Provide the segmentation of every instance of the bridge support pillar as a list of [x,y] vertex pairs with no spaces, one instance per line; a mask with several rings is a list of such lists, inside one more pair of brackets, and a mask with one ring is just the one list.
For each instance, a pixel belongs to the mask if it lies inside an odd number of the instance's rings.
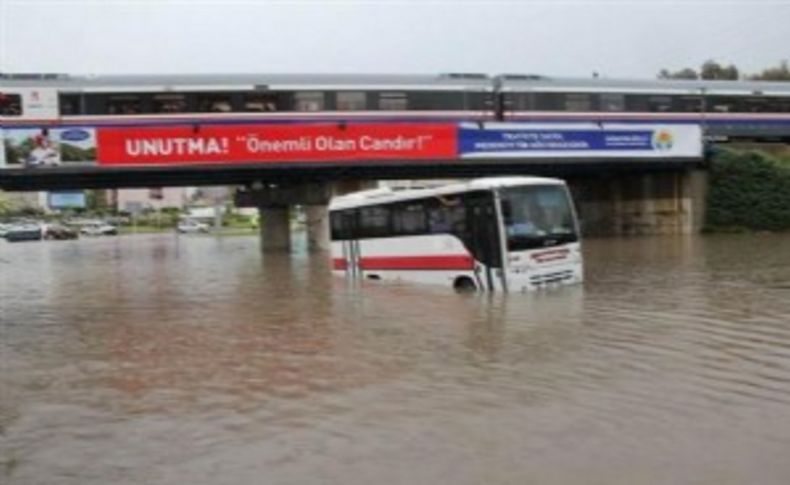
[[259,207],[260,222],[261,251],[265,253],[280,252],[289,251],[291,247],[290,224],[290,211],[288,206],[281,206],[279,207]]
[[637,173],[615,173],[569,180],[569,184],[574,195],[582,224],[583,231],[586,235],[617,236],[671,234],[690,234],[700,232],[704,223],[707,188],[707,173],[702,170],[681,170],[676,171]]
[[330,247],[330,239],[329,214],[328,205],[309,205],[305,207],[307,239],[307,246],[309,251],[315,252],[328,251]]
[[691,215],[689,223],[688,231],[692,233],[700,233],[704,227],[706,215],[708,192],[709,173],[706,170],[696,169],[689,172],[686,178],[686,202],[689,206],[687,210]]

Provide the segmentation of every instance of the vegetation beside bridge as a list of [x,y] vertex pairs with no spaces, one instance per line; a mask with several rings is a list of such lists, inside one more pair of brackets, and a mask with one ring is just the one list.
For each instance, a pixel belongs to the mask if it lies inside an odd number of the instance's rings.
[[763,150],[743,150],[727,149],[716,154],[711,161],[706,223],[705,227],[707,231],[740,231],[744,230],[777,231],[790,230],[790,150],[777,150],[773,153]]

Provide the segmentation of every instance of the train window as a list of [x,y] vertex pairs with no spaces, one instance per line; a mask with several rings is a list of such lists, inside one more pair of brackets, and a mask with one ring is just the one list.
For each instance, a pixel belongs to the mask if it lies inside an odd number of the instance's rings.
[[231,95],[218,93],[198,93],[196,96],[196,110],[199,112],[214,112],[221,113],[234,111],[233,106],[233,101]]
[[506,110],[521,111],[533,110],[534,104],[533,100],[534,96],[532,93],[521,92],[523,93],[504,93],[504,106]]
[[465,109],[468,110],[473,111],[494,110],[494,97],[492,93],[478,92],[473,92],[469,93],[465,93]]
[[708,98],[707,107],[707,111],[714,112],[720,112],[724,113],[729,112],[739,112],[739,99],[734,97],[718,96],[712,96]]
[[360,91],[341,91],[336,93],[336,109],[339,111],[359,111],[367,109],[367,93]]
[[20,116],[23,114],[21,96],[17,94],[0,93],[0,115],[12,117],[13,116]]
[[319,91],[306,91],[302,92],[295,92],[293,98],[293,108],[295,111],[310,112],[323,111],[325,107],[324,93]]
[[743,112],[772,112],[773,108],[771,105],[770,100],[766,98],[756,97],[743,98],[741,102],[741,107]]
[[790,113],[790,98],[771,98],[769,102],[769,108],[770,112],[779,113]]
[[187,100],[185,94],[158,94],[153,96],[152,101],[152,110],[156,113],[179,113],[187,111]]
[[409,91],[408,106],[410,110],[445,110],[449,111],[466,109],[466,104],[465,93],[460,91],[454,92],[430,91]]
[[590,94],[578,93],[569,93],[565,94],[564,105],[564,111],[592,111],[592,100]]
[[610,93],[599,94],[599,105],[601,111],[610,112],[619,112],[625,110],[625,98],[624,94]]
[[671,96],[663,95],[628,95],[626,98],[626,110],[632,112],[643,112],[647,111],[652,112],[669,112],[673,111],[673,99]]
[[59,97],[59,113],[62,115],[77,115],[82,114],[82,97],[78,94],[61,94]]
[[625,111],[632,112],[643,112],[648,110],[647,105],[647,96],[641,95],[625,95]]
[[702,100],[700,96],[679,96],[674,98],[674,110],[679,112],[694,113],[698,113],[702,111]]
[[402,92],[383,92],[379,94],[378,107],[381,110],[408,110],[408,101],[406,93]]
[[139,114],[142,112],[142,101],[140,96],[136,95],[113,95],[106,98],[105,109],[106,114],[130,115]]
[[654,95],[648,97],[647,100],[649,111],[654,112],[668,112],[672,111],[672,98],[669,96]]
[[561,111],[565,109],[564,98],[564,94],[558,93],[550,93],[540,92],[534,94],[534,109],[541,111]]
[[277,95],[273,93],[256,93],[245,93],[242,100],[242,110],[248,112],[259,112],[278,111],[278,106],[281,106],[278,102]]

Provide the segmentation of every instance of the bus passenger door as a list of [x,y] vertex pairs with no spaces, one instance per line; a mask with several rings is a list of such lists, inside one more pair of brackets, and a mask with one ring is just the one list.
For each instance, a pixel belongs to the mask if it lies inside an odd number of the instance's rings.
[[499,275],[495,274],[496,270],[501,270],[501,254],[496,212],[492,198],[489,193],[482,197],[478,196],[467,201],[467,224],[468,222],[470,248],[476,260],[484,265],[483,272],[479,274],[480,282],[490,291],[495,290],[495,281],[499,279]]
[[358,235],[355,210],[347,210],[345,211],[338,211],[331,214],[330,219],[332,238],[334,242],[339,243],[339,254],[333,254],[333,268],[336,270],[343,270],[350,276],[359,276],[360,270],[360,257]]

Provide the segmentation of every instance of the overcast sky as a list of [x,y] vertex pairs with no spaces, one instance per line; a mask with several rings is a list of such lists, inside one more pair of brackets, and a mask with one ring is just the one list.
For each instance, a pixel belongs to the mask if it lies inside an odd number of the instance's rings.
[[790,1],[647,1],[471,1],[457,0],[343,1],[321,0],[282,1],[56,0],[0,0],[0,72],[124,73],[351,72],[432,73],[436,72],[539,73],[558,76],[589,76],[594,70],[608,77],[654,77],[663,66],[673,69],[697,65],[709,58],[736,65],[749,73],[790,58]]

